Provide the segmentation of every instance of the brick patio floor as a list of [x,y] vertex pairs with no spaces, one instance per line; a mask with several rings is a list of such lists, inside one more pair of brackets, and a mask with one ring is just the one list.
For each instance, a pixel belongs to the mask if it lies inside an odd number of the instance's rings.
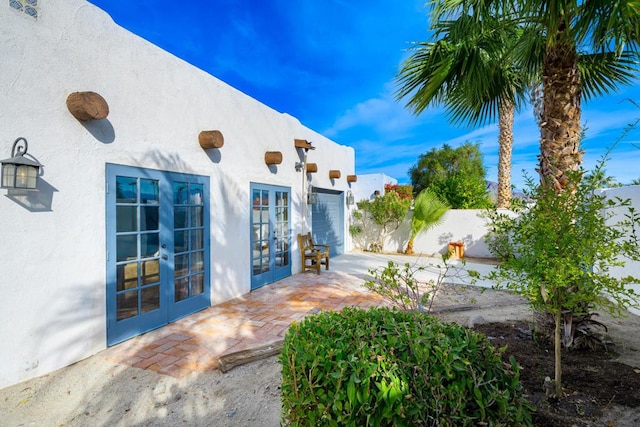
[[286,331],[292,322],[303,318],[307,315],[322,310],[340,310],[347,306],[365,307],[387,305],[385,301],[362,286],[362,280],[352,275],[339,272],[323,270],[321,275],[306,273],[297,274],[234,299],[206,309],[158,329],[126,341],[102,352],[108,360],[178,378],[182,378],[191,373],[218,369],[218,358],[239,351],[266,345],[283,339]]

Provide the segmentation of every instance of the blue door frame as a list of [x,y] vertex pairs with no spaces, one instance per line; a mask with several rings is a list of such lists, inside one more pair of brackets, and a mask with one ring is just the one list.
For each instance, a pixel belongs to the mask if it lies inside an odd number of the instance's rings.
[[210,286],[209,177],[111,164],[106,164],[106,232],[107,254],[106,269],[107,345],[112,345],[161,326],[202,309],[210,306]]
[[250,190],[251,197],[250,216],[250,248],[251,270],[251,289],[253,290],[291,275],[291,232],[290,217],[291,211],[290,188],[279,186],[255,183],[251,183]]

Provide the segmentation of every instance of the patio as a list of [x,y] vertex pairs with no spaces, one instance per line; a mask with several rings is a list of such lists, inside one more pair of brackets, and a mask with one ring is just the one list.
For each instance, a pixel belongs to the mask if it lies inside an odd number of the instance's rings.
[[[388,305],[388,303],[362,286],[368,270],[386,265],[388,260],[415,265],[427,265],[438,261],[427,257],[410,257],[399,255],[383,255],[353,252],[332,259],[332,269],[319,275],[312,273],[297,274],[229,301],[206,309],[163,327],[134,338],[107,349],[97,356],[104,357],[113,362],[151,371],[177,378],[182,378],[192,373],[198,373],[219,368],[219,359],[224,356],[241,351],[265,346],[281,341],[292,322],[299,320],[312,313],[325,310],[340,310],[347,306],[365,307]],[[469,263],[466,267],[484,272],[491,267],[483,264]],[[452,303],[437,298],[437,307]],[[452,263],[460,267],[459,262]]]

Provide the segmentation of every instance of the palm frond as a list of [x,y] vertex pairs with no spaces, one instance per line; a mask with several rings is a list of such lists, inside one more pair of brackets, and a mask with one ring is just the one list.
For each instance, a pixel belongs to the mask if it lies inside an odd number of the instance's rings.
[[437,21],[434,27],[438,40],[434,42],[422,42],[414,44],[414,53],[403,63],[396,80],[399,87],[395,94],[397,100],[409,98],[405,105],[417,115],[429,107],[444,105],[448,113],[449,119],[455,124],[466,122],[478,124],[494,121],[498,118],[498,111],[502,100],[508,100],[517,106],[525,102],[529,84],[527,76],[531,73],[523,73],[516,69],[510,55],[510,49],[521,31],[515,26],[491,17],[480,20],[470,15],[461,15],[454,19]]
[[601,96],[615,92],[619,85],[630,85],[634,83],[639,68],[638,55],[632,52],[626,51],[620,56],[613,52],[586,54],[579,55],[578,67],[580,72],[584,98],[589,99]]
[[414,202],[414,209],[411,221],[411,236],[414,237],[421,232],[425,231],[439,224],[444,214],[450,207],[438,197],[435,193],[428,189],[425,189],[419,193]]

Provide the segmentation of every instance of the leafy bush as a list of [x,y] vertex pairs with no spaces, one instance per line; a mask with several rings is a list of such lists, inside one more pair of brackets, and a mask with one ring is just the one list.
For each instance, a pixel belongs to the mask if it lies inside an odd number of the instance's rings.
[[445,253],[442,257],[442,263],[430,263],[426,266],[406,263],[402,266],[393,261],[388,261],[387,267],[367,270],[372,278],[364,282],[364,287],[376,293],[391,303],[394,307],[404,310],[418,311],[429,314],[436,296],[444,284],[445,280],[455,278],[462,280],[470,278],[473,283],[479,275],[475,270],[464,270],[464,260],[461,268],[448,263],[449,255]]
[[386,193],[371,200],[363,200],[357,203],[358,211],[353,214],[354,223],[350,227],[351,232],[356,231],[364,233],[364,237],[366,241],[365,248],[373,252],[379,252],[383,251],[385,238],[398,229],[405,219],[411,206],[411,197],[407,198],[405,194],[394,190]]
[[483,425],[531,425],[530,406],[522,396],[518,365],[513,358],[506,365],[500,358],[501,351],[496,350],[484,335],[454,324],[445,324],[421,313],[392,310],[382,308],[366,310],[347,308],[340,312],[323,312],[293,324],[287,333],[280,358],[283,367],[282,376],[283,424],[294,426],[317,426],[453,425],[458,426]]

